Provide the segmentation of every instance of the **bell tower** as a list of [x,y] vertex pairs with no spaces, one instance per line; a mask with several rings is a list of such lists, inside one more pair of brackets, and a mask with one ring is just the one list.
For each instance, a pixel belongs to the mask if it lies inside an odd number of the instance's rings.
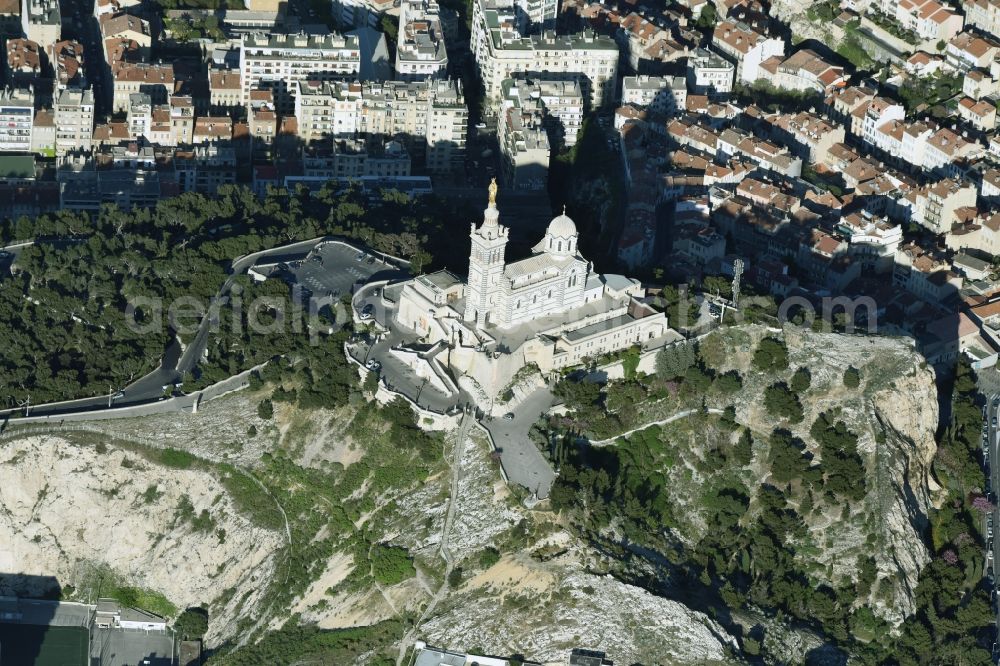
[[485,211],[482,224],[477,228],[474,222],[471,226],[471,247],[466,294],[466,307],[463,320],[475,323],[478,328],[487,324],[489,313],[497,306],[496,299],[505,265],[505,249],[508,239],[508,229],[499,224],[499,212],[496,206],[497,183],[494,177],[489,187],[489,205]]

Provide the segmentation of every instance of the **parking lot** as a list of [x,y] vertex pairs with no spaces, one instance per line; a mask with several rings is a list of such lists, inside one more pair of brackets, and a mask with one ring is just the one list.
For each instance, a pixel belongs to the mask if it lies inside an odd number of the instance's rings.
[[315,296],[339,298],[342,294],[350,294],[355,283],[363,283],[369,281],[373,275],[390,267],[374,256],[340,243],[320,243],[303,261],[289,266],[289,271],[294,281]]
[[166,631],[148,631],[132,629],[100,629],[95,627],[91,636],[91,659],[100,659],[101,666],[141,666],[147,659],[150,666],[173,666],[173,642],[171,634]]

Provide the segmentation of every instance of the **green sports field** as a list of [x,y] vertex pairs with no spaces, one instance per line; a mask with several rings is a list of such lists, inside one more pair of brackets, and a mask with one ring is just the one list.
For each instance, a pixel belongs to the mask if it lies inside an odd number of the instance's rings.
[[88,659],[88,631],[82,627],[62,627],[9,624],[0,623],[0,662],[5,666],[86,666]]

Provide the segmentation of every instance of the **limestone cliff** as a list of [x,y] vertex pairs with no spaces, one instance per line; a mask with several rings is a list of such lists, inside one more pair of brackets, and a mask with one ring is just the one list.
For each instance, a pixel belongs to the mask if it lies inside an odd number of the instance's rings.
[[[159,592],[177,607],[213,604],[208,642],[213,643],[233,631],[240,616],[251,613],[273,570],[273,558],[283,545],[283,534],[255,527],[236,511],[222,485],[205,471],[166,468],[149,463],[136,454],[109,447],[75,445],[59,437],[34,437],[6,442],[0,449],[0,573],[55,576],[61,586],[75,586],[80,599],[99,592],[79,588],[82,569],[94,563],[107,564],[124,584]],[[0,590],[0,594],[42,592],[38,590]]]
[[[879,572],[869,600],[874,611],[896,625],[915,609],[913,594],[920,571],[930,558],[921,536],[938,487],[931,474],[931,463],[936,451],[935,436],[939,416],[934,372],[905,338],[826,334],[789,327],[781,334],[770,333],[785,340],[789,357],[789,374],[799,367],[808,368],[812,375],[811,386],[800,395],[805,417],[800,424],[782,424],[804,441],[812,454],[822,461],[808,430],[821,413],[833,410],[858,437],[858,452],[865,463],[867,494],[861,506],[825,506],[806,517],[810,541],[798,550],[807,553],[809,567],[815,578],[831,582],[857,578],[857,557],[874,557]],[[745,327],[720,333],[711,343],[721,342],[725,349],[722,369],[737,368],[745,375],[744,389],[737,399],[737,420],[753,429],[763,440],[778,423],[763,407],[762,390],[779,378],[756,373],[749,363],[758,340],[769,333],[762,327]],[[860,369],[862,384],[860,389],[847,389],[843,383],[844,370],[850,366]],[[769,469],[758,466],[759,481],[766,482]]]

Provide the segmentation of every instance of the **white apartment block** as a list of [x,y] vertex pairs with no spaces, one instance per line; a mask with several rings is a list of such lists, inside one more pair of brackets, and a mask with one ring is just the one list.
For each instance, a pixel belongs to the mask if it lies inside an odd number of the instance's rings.
[[32,133],[34,117],[34,95],[29,89],[4,89],[0,94],[0,152],[30,152],[32,147]]
[[448,58],[439,13],[439,6],[436,0],[403,0],[400,6],[399,26],[395,67],[397,80],[414,81],[432,78],[444,78],[447,73]]
[[524,36],[518,29],[514,13],[508,10],[488,8],[491,0],[478,0],[473,6],[472,48],[484,86],[487,100],[499,103],[503,97],[502,81],[517,74],[542,77],[548,80],[578,80],[585,97],[592,107],[601,106],[605,100],[611,100],[614,93],[619,55],[618,45],[611,39],[588,30],[574,35],[557,35],[550,30],[538,35]]
[[732,92],[735,72],[735,68],[733,64],[717,54],[704,49],[698,49],[688,57],[686,70],[688,91],[694,94],[707,95],[711,97],[727,95]]
[[550,143],[544,127],[544,119],[541,114],[519,108],[513,99],[504,99],[500,110],[497,133],[501,156],[502,181],[507,188],[524,191],[539,191],[547,188],[550,157]]
[[882,0],[881,5],[883,13],[893,18],[905,29],[914,32],[920,39],[937,41],[942,40],[949,41],[962,30],[964,21],[962,15],[935,0]]
[[391,137],[401,134],[426,146],[426,167],[433,172],[445,172],[461,166],[467,135],[468,111],[462,94],[455,83],[441,79],[417,82],[396,81],[355,83],[333,82],[307,82],[298,84],[295,106],[300,138],[307,143],[328,138],[340,138],[359,134]]
[[298,124],[298,136],[306,143],[318,141],[328,138],[349,137],[354,135],[358,132],[361,109],[362,86],[356,83],[309,81],[299,81],[297,85],[294,111]]
[[712,48],[737,64],[736,76],[739,81],[746,83],[752,83],[760,77],[759,67],[761,63],[773,57],[782,57],[785,53],[785,44],[780,38],[769,38],[755,31],[744,23],[731,21],[721,21],[715,28],[712,40]]
[[474,0],[472,23],[476,23],[478,13],[484,10],[494,10],[513,19],[516,29],[522,34],[536,33],[546,29],[554,29],[559,10],[559,0]]
[[974,208],[976,204],[977,188],[972,184],[947,178],[908,192],[896,202],[892,212],[893,216],[903,220],[918,223],[936,234],[946,234],[957,220],[955,213],[958,209],[969,207]]
[[681,112],[686,108],[687,92],[687,83],[684,77],[663,77],[644,75],[624,77],[622,84],[622,104],[643,107],[653,112],[668,115],[674,115]]
[[144,137],[151,142],[150,137],[153,119],[153,106],[150,96],[144,93],[135,93],[130,96],[128,110],[126,120],[130,136],[134,138]]
[[514,104],[523,114],[536,115],[542,118],[543,127],[548,132],[550,145],[574,146],[583,121],[584,102],[581,89],[576,81],[558,81],[511,79],[503,82],[504,94],[504,104]]
[[94,99],[92,90],[66,89],[59,92],[54,101],[54,107],[53,111],[56,130],[55,148],[57,157],[61,157],[71,152],[78,151],[90,152],[92,144],[94,121]]
[[252,89],[267,88],[274,90],[276,107],[280,113],[292,113],[295,103],[294,96],[298,83],[311,80],[330,81],[355,78],[360,70],[360,49],[357,37],[334,34],[319,35],[293,34],[288,35],[255,33],[243,36],[240,52],[240,65],[242,89],[242,103],[247,104]]
[[969,26],[974,26],[1000,39],[1000,0],[964,0],[961,5],[965,13],[965,23]]
[[169,100],[170,127],[172,144],[180,146],[193,144],[193,136],[195,113],[192,98],[188,96],[171,96]]
[[22,31],[26,38],[37,43],[45,51],[61,39],[61,16],[59,0],[21,0],[21,21]]

